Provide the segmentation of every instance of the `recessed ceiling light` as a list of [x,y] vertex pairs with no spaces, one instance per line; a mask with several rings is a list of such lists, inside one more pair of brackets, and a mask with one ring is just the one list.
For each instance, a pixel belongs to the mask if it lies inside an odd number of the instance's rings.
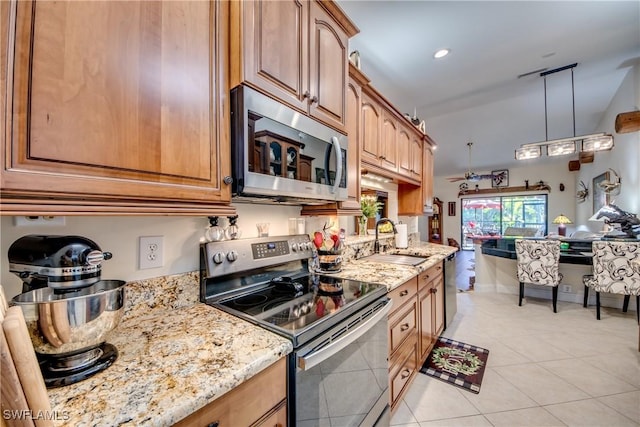
[[443,57],[449,54],[451,50],[447,49],[440,49],[434,53],[434,58],[438,59]]

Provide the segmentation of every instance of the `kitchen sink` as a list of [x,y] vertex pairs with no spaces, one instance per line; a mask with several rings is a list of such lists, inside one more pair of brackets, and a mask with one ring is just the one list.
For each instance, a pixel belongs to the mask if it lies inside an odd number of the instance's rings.
[[380,253],[361,258],[361,260],[366,261],[387,263],[404,265],[415,266],[420,264],[426,261],[429,257],[411,255],[399,254],[384,254]]

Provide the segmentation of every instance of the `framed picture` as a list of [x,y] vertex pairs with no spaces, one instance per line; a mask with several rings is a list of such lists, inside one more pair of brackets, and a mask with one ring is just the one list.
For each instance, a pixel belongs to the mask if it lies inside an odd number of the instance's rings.
[[599,184],[604,181],[608,181],[610,178],[610,174],[608,171],[604,173],[593,178],[592,189],[593,187],[593,215],[603,206],[609,203],[609,195],[601,188]]
[[509,172],[506,168],[502,170],[494,170],[491,172],[492,178],[492,187],[508,187],[509,183]]
[[456,216],[456,202],[454,201],[452,202],[448,202],[448,216]]

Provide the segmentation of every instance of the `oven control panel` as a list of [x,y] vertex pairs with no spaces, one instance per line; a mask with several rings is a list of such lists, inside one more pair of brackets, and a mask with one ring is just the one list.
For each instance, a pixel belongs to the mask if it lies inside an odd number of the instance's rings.
[[283,240],[279,241],[275,241],[256,243],[251,245],[254,259],[260,259],[272,257],[277,256],[284,256],[290,254],[290,246],[288,240]]
[[292,261],[307,259],[313,256],[313,246],[307,234],[299,235],[279,236],[231,240],[205,243],[201,244],[201,270],[205,271],[206,277],[211,278],[258,268],[267,267]]

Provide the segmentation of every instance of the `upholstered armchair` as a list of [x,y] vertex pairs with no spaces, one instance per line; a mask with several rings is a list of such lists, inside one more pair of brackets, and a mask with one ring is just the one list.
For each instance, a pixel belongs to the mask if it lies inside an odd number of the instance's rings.
[[527,240],[517,239],[515,244],[517,259],[517,274],[520,288],[519,291],[519,306],[521,306],[524,295],[524,284],[527,283],[552,287],[553,311],[557,313],[557,306],[558,286],[562,280],[562,276],[559,272],[560,242],[556,240]]
[[616,293],[624,295],[623,312],[627,312],[630,296],[635,296],[637,317],[640,322],[640,242],[618,241],[594,241],[592,245],[593,257],[593,275],[583,276],[583,282],[585,286],[584,307],[587,307],[589,288],[596,290],[596,311],[597,319],[600,320],[600,292]]

